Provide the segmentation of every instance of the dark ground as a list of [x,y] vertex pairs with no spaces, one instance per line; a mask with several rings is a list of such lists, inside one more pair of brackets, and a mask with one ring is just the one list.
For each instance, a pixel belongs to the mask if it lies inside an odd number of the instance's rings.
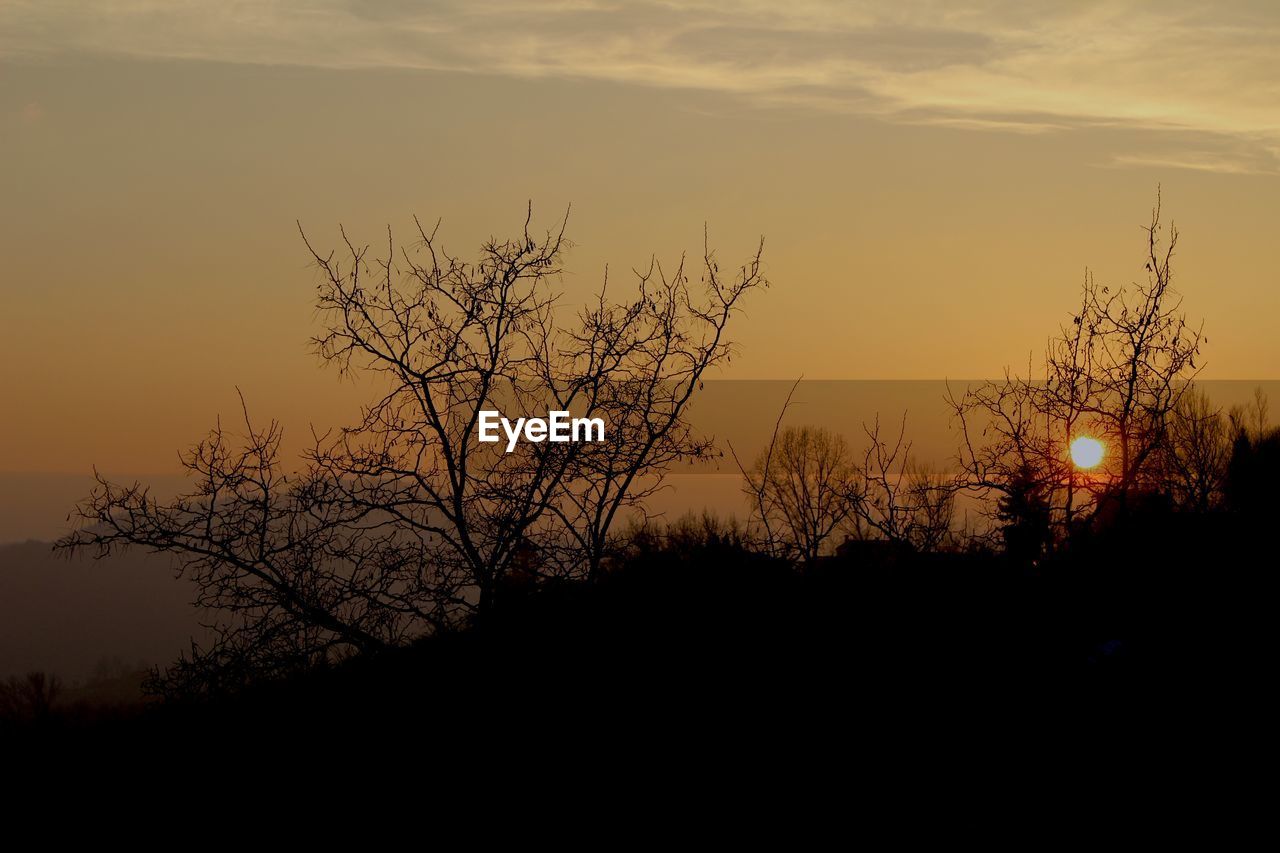
[[1255,524],[1230,516],[1164,516],[1140,519],[1037,566],[1016,566],[991,553],[914,554],[881,547],[829,559],[803,572],[714,539],[636,552],[596,585],[558,584],[506,601],[482,624],[381,655],[357,659],[211,701],[95,710],[90,702],[7,730],[22,741],[209,743],[319,743],[357,748],[395,744],[455,757],[558,744],[574,750],[614,749],[639,742],[716,743],[754,751],[785,742],[820,750],[849,739],[879,749],[901,736],[927,737],[956,726],[962,737],[992,728],[1137,735],[1180,722],[1250,714],[1271,665],[1270,572],[1276,561]]

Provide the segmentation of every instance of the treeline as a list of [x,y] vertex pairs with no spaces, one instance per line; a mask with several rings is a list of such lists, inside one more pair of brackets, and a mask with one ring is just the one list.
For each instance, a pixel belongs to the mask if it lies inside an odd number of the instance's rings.
[[[752,465],[741,472],[752,515],[736,534],[753,549],[804,566],[841,551],[871,553],[877,549],[859,543],[882,543],[913,552],[983,551],[1000,554],[1029,567],[1080,540],[1121,522],[1128,513],[1162,510],[1183,515],[1228,513],[1260,521],[1273,513],[1280,498],[1279,429],[1270,425],[1268,400],[1259,388],[1250,404],[1217,408],[1203,391],[1190,384],[1177,390],[1161,419],[1159,438],[1145,451],[1143,461],[1124,476],[1102,464],[1093,470],[1071,470],[1069,430],[1057,441],[1025,431],[1017,433],[1026,446],[1002,449],[981,462],[962,456],[960,473],[948,474],[913,459],[905,421],[891,440],[882,437],[880,423],[864,426],[865,448],[859,456],[842,433],[814,426],[780,427]],[[959,519],[957,497],[971,494],[978,518]],[[1035,468],[1032,441],[1043,442],[1042,468]],[[1095,434],[1110,442],[1101,428]]]

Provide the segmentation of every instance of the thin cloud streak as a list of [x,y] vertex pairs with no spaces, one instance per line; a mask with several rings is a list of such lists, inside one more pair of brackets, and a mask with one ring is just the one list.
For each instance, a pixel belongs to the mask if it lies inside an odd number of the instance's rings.
[[1099,125],[1216,135],[1224,150],[1204,159],[1166,158],[1164,165],[1203,169],[1214,158],[1250,171],[1275,171],[1280,140],[1280,12],[1264,1],[1228,4],[1107,2],[1065,4],[997,2],[937,3],[746,2],[634,3],[507,0],[422,3],[361,0],[282,0],[270,4],[203,0],[79,0],[0,0],[0,57],[11,59],[79,54],[348,69],[397,68],[493,74],[524,78],[569,78],[720,93],[764,106],[841,112],[909,123],[1026,133]]
[[1107,165],[1112,168],[1140,168],[1179,169],[1234,175],[1273,175],[1280,174],[1280,170],[1258,166],[1251,166],[1242,160],[1228,159],[1210,152],[1188,152],[1161,155],[1151,154],[1115,155]]

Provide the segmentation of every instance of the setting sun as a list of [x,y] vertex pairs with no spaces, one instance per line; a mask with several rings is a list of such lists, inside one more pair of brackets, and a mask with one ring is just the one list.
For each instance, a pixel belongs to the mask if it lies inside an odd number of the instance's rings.
[[1094,468],[1101,463],[1104,455],[1104,445],[1098,440],[1092,437],[1082,436],[1073,440],[1070,445],[1070,456],[1076,467],[1086,470]]

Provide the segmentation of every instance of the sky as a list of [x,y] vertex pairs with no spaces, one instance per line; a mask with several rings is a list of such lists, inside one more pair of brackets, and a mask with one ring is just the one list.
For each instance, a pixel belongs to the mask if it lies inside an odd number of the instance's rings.
[[536,223],[551,227],[570,207],[567,306],[631,269],[700,249],[704,224],[723,264],[741,261],[763,235],[770,290],[755,294],[731,332],[740,349],[725,379],[891,379],[992,376],[1028,361],[1073,308],[1086,266],[1103,282],[1121,285],[1142,276],[1143,230],[1158,188],[1181,235],[1174,276],[1188,313],[1206,324],[1206,378],[1280,379],[1280,240],[1280,9],[1272,3],[987,3],[225,2],[0,0],[0,396],[0,472],[174,472],[178,450],[239,410],[238,389],[261,418],[279,417],[291,437],[351,419],[363,390],[320,368],[306,341],[316,331],[315,276],[296,224],[319,246],[336,244],[340,222],[362,243],[439,217],[445,246],[467,256],[488,236],[515,232],[532,201]]

